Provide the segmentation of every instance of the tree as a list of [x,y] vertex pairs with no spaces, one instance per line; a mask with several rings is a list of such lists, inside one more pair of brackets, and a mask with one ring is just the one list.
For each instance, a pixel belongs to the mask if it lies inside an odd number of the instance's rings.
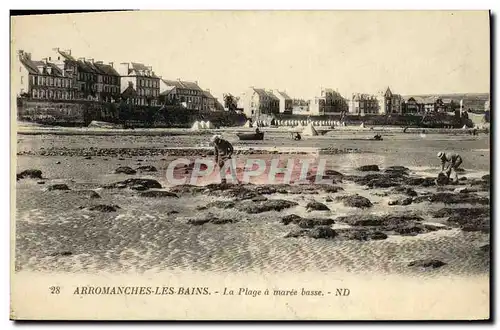
[[235,111],[237,108],[237,103],[239,98],[237,98],[230,94],[224,94],[224,107],[228,109],[230,111]]

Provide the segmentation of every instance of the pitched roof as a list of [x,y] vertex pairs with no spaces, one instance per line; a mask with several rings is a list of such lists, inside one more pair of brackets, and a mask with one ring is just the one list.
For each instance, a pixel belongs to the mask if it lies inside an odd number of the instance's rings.
[[162,80],[165,84],[169,86],[173,86],[177,88],[195,90],[200,91],[204,92],[203,91],[195,82],[191,82],[178,80],[170,80],[162,79]]
[[[47,63],[43,61],[32,61],[29,57],[25,56],[20,56],[20,60],[23,65],[28,71],[31,74],[43,75],[56,76],[63,76],[61,69],[54,64],[49,62]],[[52,69],[49,74],[48,68]]]
[[256,88],[251,88],[253,89],[255,93],[257,93],[259,97],[267,97],[267,94],[265,90],[264,89]]
[[76,58],[75,58],[70,54],[61,50],[58,50],[58,53],[63,56],[66,60],[75,62],[77,61]]
[[282,97],[285,99],[291,99],[289,95],[284,92],[277,90],[276,92]]
[[274,100],[278,100],[279,102],[279,98],[270,91],[266,91],[267,94],[269,98],[273,99]]
[[94,66],[98,68],[103,74],[115,76],[120,76],[116,70],[110,65],[101,63],[94,63]]
[[208,91],[203,91],[203,97],[214,99],[216,98]]
[[[139,76],[155,78],[159,78],[150,68],[143,64],[142,63],[130,62],[131,67],[129,69],[129,76],[133,70],[134,74],[134,76]],[[149,75],[146,75],[145,71],[149,71]]]

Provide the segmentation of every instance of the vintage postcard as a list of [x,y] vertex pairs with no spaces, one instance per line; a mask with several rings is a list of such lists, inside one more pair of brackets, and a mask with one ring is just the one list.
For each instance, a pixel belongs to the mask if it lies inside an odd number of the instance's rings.
[[11,305],[10,318],[16,320],[490,320],[490,11],[183,11],[163,10],[11,16]]

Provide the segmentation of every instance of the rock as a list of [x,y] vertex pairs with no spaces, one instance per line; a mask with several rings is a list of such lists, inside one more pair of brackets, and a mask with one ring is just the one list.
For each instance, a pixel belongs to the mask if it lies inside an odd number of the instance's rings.
[[188,184],[183,184],[185,185],[180,185],[174,186],[169,189],[169,191],[179,194],[185,194],[189,193],[192,194],[196,194],[202,192],[204,189],[204,187],[197,186]]
[[394,227],[422,222],[423,218],[419,216],[410,214],[388,214],[384,215],[364,214],[355,215],[341,216],[336,218],[335,221],[340,222],[346,223],[352,226],[381,226]]
[[130,189],[138,191],[145,191],[149,189],[145,186],[140,184],[135,184],[137,185],[133,185],[129,187]]
[[449,179],[443,172],[439,173],[436,179],[435,183],[438,185],[445,185],[449,183]]
[[328,195],[325,199],[325,202],[331,202],[334,200],[329,196]]
[[454,189],[454,193],[475,193],[479,191],[476,189],[465,187],[462,187]]
[[45,181],[37,181],[37,184],[45,184]]
[[133,169],[127,166],[121,166],[123,167],[119,167],[115,170],[115,174],[121,174],[119,173],[131,175],[138,173]]
[[281,222],[285,225],[287,225],[291,223],[297,223],[301,220],[303,219],[303,218],[295,214],[292,214],[285,216],[281,218]]
[[425,177],[427,178],[407,178],[404,182],[404,184],[411,186],[419,186],[428,187],[433,186],[437,183],[435,183],[435,178],[429,177]]
[[161,189],[162,187],[160,183],[156,180],[152,179],[132,178],[117,182],[108,185],[104,185],[103,188],[109,189],[118,188],[124,188],[128,187],[139,186],[137,185],[143,186],[149,189]]
[[467,179],[467,177],[461,177],[460,176],[459,181],[466,181]]
[[58,161],[54,164],[62,164],[60,163],[62,162]]
[[471,232],[480,231],[486,233],[490,233],[490,219],[489,215],[478,215],[474,217],[464,217],[460,215],[456,214],[451,216],[447,219],[447,223],[451,225],[457,226],[463,230],[463,231],[467,231]]
[[307,211],[326,211],[330,210],[325,204],[315,201],[310,201],[306,206]]
[[74,190],[73,192],[76,194],[81,195],[89,199],[98,199],[102,197],[96,192],[92,190]]
[[229,209],[234,207],[235,205],[235,203],[231,201],[215,201],[206,205],[206,208],[212,208],[212,207],[224,209]]
[[333,238],[337,236],[337,234],[331,227],[325,226],[320,226],[309,229],[303,229],[293,230],[287,234],[286,233],[285,238],[294,237],[294,238],[299,237],[309,237],[317,239],[322,238],[326,239]]
[[480,251],[484,252],[488,252],[489,254],[490,250],[490,244],[484,244],[486,245],[482,245],[479,249],[480,249]]
[[157,168],[153,166],[149,165],[145,166],[141,166],[137,167],[136,171],[143,172],[157,172]]
[[55,257],[60,256],[71,256],[73,253],[70,251],[62,251],[60,252],[55,252],[50,254],[49,256]]
[[384,169],[386,173],[391,173],[403,175],[408,175],[410,171],[409,168],[402,166],[390,166]]
[[284,236],[286,238],[294,238],[307,236],[307,233],[310,232],[306,229],[295,229],[293,230]]
[[120,207],[116,205],[112,205],[101,204],[97,205],[89,206],[87,209],[91,211],[110,212],[116,212]]
[[333,238],[338,235],[337,234],[331,227],[327,226],[318,226],[309,230],[308,235],[308,236],[316,239],[321,238]]
[[224,218],[219,218],[210,213],[206,214],[206,215],[193,218],[188,218],[187,223],[191,225],[203,225],[207,223],[218,224],[224,224],[237,222],[238,221],[234,219]]
[[333,170],[325,170],[324,174],[327,176],[332,177],[342,177],[345,176],[341,173],[337,171]]
[[374,232],[370,234],[370,239],[375,240],[380,240],[387,239],[388,237],[385,233],[381,232]]
[[378,165],[364,165],[359,167],[355,170],[362,171],[380,171]]
[[47,191],[62,190],[70,190],[68,186],[65,184],[52,184],[47,187]]
[[413,200],[414,203],[428,202],[433,203],[456,204],[462,203],[469,204],[477,204],[486,205],[490,202],[487,197],[483,197],[473,194],[457,194],[444,192],[440,192],[435,194],[427,195],[416,197]]
[[356,195],[338,196],[334,199],[342,202],[344,206],[351,207],[364,208],[368,208],[372,206],[373,205],[369,199],[365,197],[355,194]]
[[486,174],[488,175],[483,175],[482,178],[482,180],[487,181],[489,184],[490,180],[490,174]]
[[86,156],[88,157],[84,157],[84,159],[89,160],[93,158],[90,156]]
[[425,259],[423,260],[419,260],[413,261],[408,264],[409,267],[430,268],[438,268],[443,266],[447,264],[439,260],[433,259]]
[[20,179],[28,178],[35,179],[42,179],[42,171],[37,169],[28,169],[16,174],[16,178],[19,180]]
[[333,185],[324,185],[320,187],[324,192],[329,193],[335,193],[340,191],[344,191],[345,190],[341,187]]
[[348,239],[351,240],[365,241],[372,240],[382,240],[387,238],[388,237],[385,233],[377,231],[373,231],[361,229],[344,229],[338,231],[340,236]]
[[169,197],[173,197],[178,198],[179,196],[173,192],[161,190],[148,190],[150,191],[145,191],[140,193],[139,196],[142,197],[160,198]]
[[393,206],[397,205],[404,206],[409,205],[411,204],[413,200],[411,197],[407,197],[407,198],[392,200],[391,199],[388,203],[388,205]]
[[414,236],[418,234],[422,233],[425,231],[423,227],[419,226],[402,226],[404,227],[395,228],[394,231],[403,236]]
[[468,208],[462,207],[460,208],[443,208],[439,210],[432,213],[432,216],[436,218],[443,218],[452,216],[456,216],[464,218],[471,218],[485,216],[490,216],[490,209],[485,207],[474,207]]
[[260,195],[257,196],[252,198],[251,200],[254,202],[259,202],[268,200],[269,199],[264,196]]
[[261,202],[256,202],[246,201],[236,204],[235,207],[237,210],[251,214],[254,214],[271,211],[279,211],[283,210],[287,208],[293,207],[298,205],[298,203],[292,201],[277,199],[274,199]]
[[179,213],[179,212],[175,210],[169,210],[169,212],[168,210],[166,214],[168,215],[177,214]]
[[414,197],[418,195],[416,191],[414,189],[407,187],[399,186],[391,189],[391,193],[399,193],[404,194],[411,197]]

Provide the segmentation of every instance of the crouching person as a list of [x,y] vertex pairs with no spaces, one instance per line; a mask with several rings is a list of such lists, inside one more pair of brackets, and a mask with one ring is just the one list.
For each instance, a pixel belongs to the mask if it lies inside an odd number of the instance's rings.
[[451,172],[455,173],[454,174],[454,182],[458,182],[458,175],[457,171],[458,167],[462,164],[463,160],[462,160],[461,156],[455,153],[451,153],[439,152],[437,156],[441,161],[441,168],[442,172],[446,174],[448,181],[450,178]]
[[234,151],[234,149],[231,143],[224,139],[219,135],[214,135],[211,139],[211,143],[214,147],[215,161],[216,166],[218,166],[222,184],[228,183],[225,177],[225,173],[221,173],[224,166],[228,160],[230,161]]

